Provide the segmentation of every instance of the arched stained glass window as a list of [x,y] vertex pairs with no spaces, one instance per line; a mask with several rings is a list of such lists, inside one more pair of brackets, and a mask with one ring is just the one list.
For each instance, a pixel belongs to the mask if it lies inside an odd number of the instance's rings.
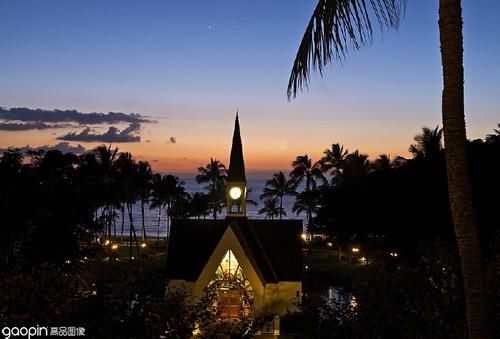
[[244,318],[253,316],[254,294],[253,289],[232,251],[228,250],[224,256],[207,288],[209,293],[213,295],[212,305],[219,315],[223,318]]

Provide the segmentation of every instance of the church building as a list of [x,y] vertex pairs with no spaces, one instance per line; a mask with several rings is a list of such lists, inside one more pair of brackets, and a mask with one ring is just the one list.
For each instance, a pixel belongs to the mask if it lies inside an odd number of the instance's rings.
[[172,221],[167,260],[167,286],[169,290],[181,288],[189,290],[192,295],[200,297],[209,293],[214,296],[212,301],[219,317],[230,319],[260,319],[284,315],[288,311],[296,311],[301,301],[302,289],[302,220],[277,220],[249,219],[246,214],[247,186],[238,114],[235,123],[227,182],[227,215],[225,219],[212,220],[177,219]]

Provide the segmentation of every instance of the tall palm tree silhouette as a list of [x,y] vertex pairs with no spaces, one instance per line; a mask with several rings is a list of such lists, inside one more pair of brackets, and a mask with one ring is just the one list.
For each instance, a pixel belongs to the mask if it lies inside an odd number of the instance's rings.
[[[462,17],[461,0],[439,0],[439,26],[443,75],[442,112],[449,199],[461,263],[466,304],[466,314],[469,338],[484,338],[492,336],[489,322],[483,264],[476,213],[472,199],[472,191],[466,147],[466,135],[464,105],[464,87]],[[375,16],[381,26],[397,28],[406,2],[405,0],[371,0],[369,10],[365,0],[319,0],[305,31],[294,62],[288,84],[287,93],[289,99],[296,96],[298,90],[308,86],[311,67],[323,74],[324,67],[334,60],[342,62],[346,57],[349,48],[358,49],[372,41],[372,32],[371,17]]]
[[123,197],[127,210],[129,218],[129,258],[132,259],[132,241],[135,241],[137,253],[139,254],[139,245],[135,228],[133,221],[133,205],[137,200],[137,163],[133,159],[131,154],[127,152],[121,153],[117,161],[117,169],[121,177],[121,185]]
[[163,177],[159,174],[155,174],[152,181],[153,185],[152,196],[152,203],[149,208],[159,208],[158,221],[157,239],[159,239],[160,230],[161,208],[166,207],[167,216],[166,219],[166,234],[169,235],[171,219],[172,217],[171,213],[174,202],[181,196],[187,196],[184,186],[184,182],[180,180],[177,176],[170,175],[164,175]]
[[498,129],[494,129],[494,133],[488,134],[486,137],[486,142],[491,143],[496,143],[500,142],[500,122],[498,125]]
[[[282,220],[282,216],[287,214],[283,208],[283,198],[286,196],[291,196],[296,195],[296,183],[293,181],[288,179],[282,171],[281,171],[274,174],[272,179],[266,181],[263,191],[264,192],[260,195],[260,199],[267,198],[275,199],[279,199],[279,216]],[[266,201],[271,206],[267,199]],[[266,204],[264,208],[268,207]]]
[[441,155],[443,149],[442,138],[443,130],[436,126],[436,128],[432,130],[427,127],[422,127],[422,133],[415,136],[413,141],[417,142],[409,147],[409,152],[412,153],[414,159],[435,159]]
[[159,242],[161,221],[162,209],[165,203],[164,198],[164,183],[162,175],[156,172],[152,177],[151,184],[151,199],[150,203],[149,208],[152,209],[158,208],[157,232],[157,237],[156,241]]
[[136,192],[141,204],[141,240],[143,243],[146,239],[145,216],[145,211],[144,209],[145,205],[149,200],[151,193],[151,187],[152,171],[151,167],[149,163],[145,161],[140,161],[137,163],[136,182]]
[[344,163],[343,180],[348,181],[352,181],[357,179],[369,173],[372,169],[372,165],[368,159],[368,155],[360,153],[357,149],[356,151],[348,155]]
[[390,155],[386,154],[382,154],[374,161],[373,165],[376,170],[383,171],[387,170],[393,167],[393,163],[392,165],[390,158]]
[[115,197],[116,199],[115,190],[116,173],[115,172],[116,160],[118,156],[118,148],[114,147],[114,150],[110,144],[108,147],[102,145],[97,147],[92,151],[95,156],[95,161],[98,178],[97,177],[101,190],[101,196],[102,212],[105,217],[106,231],[107,238],[111,239],[111,228],[112,222],[115,218],[114,213]]
[[321,184],[326,184],[327,180],[323,174],[320,163],[312,163],[312,161],[307,154],[305,155],[297,156],[295,160],[292,163],[293,170],[290,173],[290,177],[294,184],[298,185],[305,180],[306,185],[305,189],[306,191],[315,190],[317,186],[317,180],[321,181]]
[[286,212],[282,207],[277,204],[277,198],[269,198],[265,200],[264,201],[264,207],[260,208],[258,212],[259,215],[265,215],[265,219],[269,218],[274,221],[274,217],[280,216],[280,220],[284,214],[286,217]]
[[195,178],[198,184],[209,183],[206,187],[213,212],[213,218],[217,219],[217,213],[223,208],[225,201],[225,197],[227,174],[226,166],[216,159],[211,158],[209,163],[204,167],[202,166],[198,167],[198,174]]
[[324,173],[329,173],[332,177],[331,181],[333,186],[334,185],[340,182],[345,160],[349,153],[347,149],[344,149],[344,146],[339,144],[339,143],[331,144],[331,148],[324,151],[324,155],[319,162]]
[[319,196],[319,191],[315,190],[308,191],[301,192],[297,195],[296,200],[293,206],[292,210],[298,215],[305,212],[307,220],[307,231],[312,234],[316,231],[313,223],[313,219],[314,215],[318,212],[319,208],[318,204],[320,195]]
[[206,215],[210,213],[209,210],[209,202],[208,197],[206,194],[199,192],[195,192],[197,193],[192,194],[189,199],[191,209],[191,213],[194,218],[200,219],[201,217],[205,218]]
[[167,211],[167,235],[170,231],[171,213],[172,207],[176,199],[177,199],[181,196],[184,196],[185,194],[184,182],[179,179],[179,177],[171,175],[165,175],[163,181],[164,179],[164,198],[165,204]]

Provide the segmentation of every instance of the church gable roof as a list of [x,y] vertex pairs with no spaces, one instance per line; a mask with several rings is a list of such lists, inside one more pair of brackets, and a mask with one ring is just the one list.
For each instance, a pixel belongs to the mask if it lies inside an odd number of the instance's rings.
[[275,283],[279,281],[300,281],[302,276],[302,251],[300,237],[302,230],[302,224],[300,220],[269,221],[265,220],[249,220],[245,218],[228,218],[224,220],[174,220],[172,224],[167,261],[167,278],[191,281],[196,281],[227,228],[231,227],[247,256],[263,283]]

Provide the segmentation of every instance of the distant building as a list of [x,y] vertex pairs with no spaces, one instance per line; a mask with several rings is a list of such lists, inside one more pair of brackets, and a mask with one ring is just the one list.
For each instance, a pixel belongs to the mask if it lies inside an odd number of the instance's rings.
[[167,261],[167,289],[185,288],[196,296],[202,296],[210,290],[214,294],[213,304],[221,317],[230,319],[241,318],[257,318],[281,316],[288,311],[296,311],[302,295],[302,220],[251,220],[246,217],[246,179],[238,115],[236,116],[228,174],[227,197],[227,217],[222,220],[203,220],[181,219],[173,220],[171,229]]

